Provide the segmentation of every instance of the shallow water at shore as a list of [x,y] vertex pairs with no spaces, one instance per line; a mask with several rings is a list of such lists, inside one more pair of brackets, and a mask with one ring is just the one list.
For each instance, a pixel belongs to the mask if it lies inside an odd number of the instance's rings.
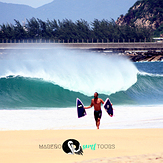
[[[46,130],[51,129],[49,130],[68,129],[96,129],[94,117],[93,113],[93,109],[86,110],[87,114],[86,116],[79,119],[77,117],[77,112],[76,108],[69,108],[55,109],[51,108],[51,110],[0,110],[0,120],[1,124],[0,126],[0,130]],[[114,116],[112,117],[109,116],[103,108],[102,110],[102,115],[100,129],[125,129],[148,128],[162,128],[163,124],[163,105],[161,106],[141,106],[137,107],[133,106],[114,106]]]

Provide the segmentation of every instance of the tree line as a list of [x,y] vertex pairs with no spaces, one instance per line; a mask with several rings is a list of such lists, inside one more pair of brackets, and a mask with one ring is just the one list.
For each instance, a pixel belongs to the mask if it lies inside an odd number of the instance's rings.
[[14,39],[18,40],[27,39],[49,39],[64,40],[64,42],[72,42],[72,40],[91,40],[91,43],[94,39],[95,41],[99,40],[99,42],[103,40],[105,42],[106,40],[110,42],[118,42],[138,41],[143,40],[150,41],[153,36],[153,32],[152,29],[146,27],[131,25],[133,26],[124,25],[120,26],[116,24],[116,23],[113,19],[109,21],[104,19],[102,20],[95,19],[93,22],[89,23],[86,21],[82,19],[75,22],[71,20],[67,19],[61,20],[63,21],[57,20],[52,20],[42,21],[41,19],[37,19],[33,17],[34,18],[28,19],[26,21],[26,23],[22,24],[17,20],[14,20],[16,24],[4,24],[0,25],[0,39],[14,40]]

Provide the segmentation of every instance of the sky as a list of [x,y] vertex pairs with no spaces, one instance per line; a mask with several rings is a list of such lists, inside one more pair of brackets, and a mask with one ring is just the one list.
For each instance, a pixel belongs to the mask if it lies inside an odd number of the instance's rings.
[[[101,3],[100,6],[97,6],[93,5],[93,8],[91,5],[92,11],[97,13],[92,13],[90,14],[86,13],[82,15],[82,19],[84,19],[88,21],[91,21],[95,18],[92,16],[96,15],[95,17],[98,19],[106,18],[111,19],[112,17],[115,21],[121,14],[125,15],[130,7],[138,0],[104,0],[101,2],[105,2],[106,3]],[[40,19],[47,20],[47,18],[50,19],[54,19],[54,14],[56,19],[64,19],[67,12],[68,12],[68,18],[74,21],[78,19],[79,20],[81,16],[81,14],[80,14],[82,11],[77,15],[73,15],[73,12],[71,11],[67,11],[68,6],[70,6],[71,9],[71,3],[69,4],[66,3],[67,1],[69,2],[71,1],[65,0],[55,0],[56,3],[55,5],[60,5],[54,12],[52,7],[53,7],[54,3],[53,3],[51,8],[48,6],[49,7],[48,12],[44,10],[44,14],[39,13],[39,16],[35,16],[35,17],[39,17]],[[53,2],[54,0],[0,0],[0,2],[16,4],[21,4],[30,6],[34,8],[37,8],[46,4]],[[12,14],[11,15],[12,11],[11,12],[7,12],[3,17],[3,20],[1,17],[0,22],[1,23],[8,22],[12,22],[16,17],[18,20],[22,20],[22,16],[24,21],[24,17],[30,19],[33,15],[26,13],[28,15],[19,15],[19,13],[15,12]],[[88,2],[88,5],[95,1],[96,3],[102,1],[100,0],[72,0],[72,2],[80,1],[81,2],[84,4]],[[100,12],[97,12],[92,9],[94,9],[98,10],[98,7],[104,7],[104,4],[110,5],[104,10],[100,10]],[[57,10],[59,14],[60,15],[55,14],[55,11]],[[62,7],[64,9],[60,11],[61,5]],[[62,5],[65,1],[65,3],[67,5]],[[76,11],[74,10],[76,13],[77,11],[76,9]]]
[[24,4],[32,7],[35,8],[39,7],[45,4],[52,2],[54,0],[0,0],[0,2],[10,3],[17,4]]

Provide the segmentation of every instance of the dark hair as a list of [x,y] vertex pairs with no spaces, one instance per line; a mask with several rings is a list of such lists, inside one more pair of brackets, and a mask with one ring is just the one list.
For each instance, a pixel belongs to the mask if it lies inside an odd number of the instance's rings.
[[98,94],[99,93],[95,92],[97,95],[98,97]]

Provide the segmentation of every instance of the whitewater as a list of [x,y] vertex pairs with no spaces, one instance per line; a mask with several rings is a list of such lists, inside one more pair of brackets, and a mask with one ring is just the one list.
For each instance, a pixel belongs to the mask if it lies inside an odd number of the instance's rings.
[[87,115],[83,118],[77,119],[76,102],[76,98],[80,98],[85,105],[89,105],[94,92],[98,92],[100,97],[104,100],[109,97],[113,104],[115,117],[110,118],[104,110],[101,121],[101,128],[108,129],[121,128],[161,128],[163,125],[163,62],[145,63],[133,63],[126,58],[115,54],[108,55],[101,53],[97,53],[74,50],[68,50],[63,48],[49,49],[31,49],[18,51],[16,50],[7,51],[0,54],[0,130],[30,130],[53,129],[94,129],[95,127],[93,112],[93,108],[88,110],[87,111]]
[[0,62],[0,77],[24,77],[42,79],[45,81],[50,82],[70,91],[79,92],[85,95],[90,96],[96,91],[103,94],[109,95],[118,91],[127,89],[137,81],[137,70],[135,66],[130,62],[122,57],[114,56],[109,56],[101,55],[94,53],[85,52],[77,51],[71,51],[58,49],[56,50],[48,50],[43,52],[39,51],[34,51],[22,54],[17,53],[13,55],[9,55],[4,57]]

